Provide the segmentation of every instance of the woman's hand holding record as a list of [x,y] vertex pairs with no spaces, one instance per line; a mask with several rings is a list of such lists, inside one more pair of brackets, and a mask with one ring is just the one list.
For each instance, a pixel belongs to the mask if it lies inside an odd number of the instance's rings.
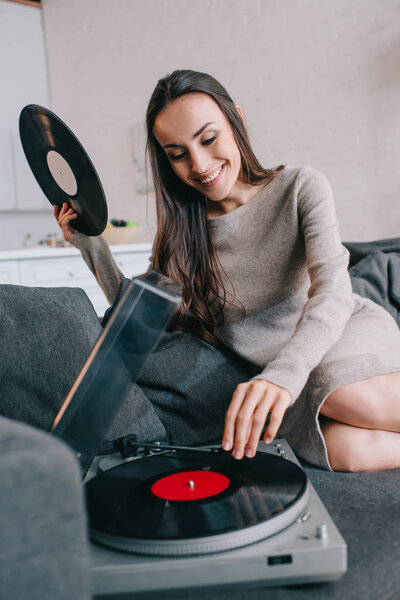
[[58,224],[62,230],[65,242],[70,242],[71,238],[78,231],[71,226],[70,222],[76,219],[78,215],[73,209],[69,207],[67,203],[63,203],[61,209],[55,204],[53,208],[54,214]]

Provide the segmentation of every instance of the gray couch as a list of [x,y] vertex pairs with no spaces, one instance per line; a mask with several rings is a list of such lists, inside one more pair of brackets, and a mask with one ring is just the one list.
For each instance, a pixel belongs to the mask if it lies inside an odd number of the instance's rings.
[[86,356],[101,330],[101,326],[84,292],[77,289],[38,289],[3,285],[0,289],[0,341],[2,352],[0,371],[0,508],[0,600],[77,600],[90,598],[89,559],[84,502],[79,467],[70,450],[53,436],[43,431],[49,428],[56,412]]
[[[70,450],[47,432],[56,412],[88,353],[101,331],[101,326],[92,306],[82,289],[61,288],[47,289],[0,285],[0,340],[2,351],[0,386],[0,531],[0,599],[33,600],[78,600],[90,597],[86,519],[78,466]],[[394,600],[400,596],[400,470],[363,474],[329,473],[304,464],[307,473],[348,544],[349,572],[338,582],[315,586],[269,590],[209,590],[207,597],[212,600],[273,598],[277,600],[333,599]],[[127,399],[109,433],[110,438],[137,431],[149,439],[165,435],[164,425],[168,428],[168,419],[161,422],[148,400],[155,389],[150,377],[158,360],[155,352],[154,361],[143,378],[143,391]],[[239,368],[231,376],[232,386],[241,373]],[[220,429],[222,415],[215,415],[216,427]],[[187,592],[184,598],[201,597],[198,593]],[[189,388],[185,392],[192,400],[194,391]],[[167,389],[166,402],[170,401],[172,389]],[[176,594],[162,596],[167,600],[172,600]],[[202,419],[200,412],[193,415],[195,419]],[[210,390],[216,378],[210,377]],[[167,344],[161,351],[171,351]],[[132,400],[136,409],[132,413]]]
[[79,468],[72,453],[55,438],[34,428],[0,416],[0,596],[1,600],[81,600],[90,598],[89,559],[84,502]]

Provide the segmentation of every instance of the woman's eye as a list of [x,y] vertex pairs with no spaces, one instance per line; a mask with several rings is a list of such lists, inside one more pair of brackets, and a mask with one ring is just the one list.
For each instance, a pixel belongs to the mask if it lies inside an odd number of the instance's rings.
[[169,155],[169,158],[174,161],[179,160],[184,157],[185,153],[182,153],[178,155]]
[[[183,153],[175,155],[171,154],[169,156],[170,160],[175,161],[177,161],[181,159],[185,156],[186,153]],[[217,135],[215,135],[210,138],[207,139],[202,142],[202,145],[208,145],[210,144],[216,139]]]

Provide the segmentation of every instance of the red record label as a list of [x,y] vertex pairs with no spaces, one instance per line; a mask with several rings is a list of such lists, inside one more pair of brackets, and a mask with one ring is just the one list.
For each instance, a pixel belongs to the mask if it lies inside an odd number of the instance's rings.
[[196,470],[198,471],[184,471],[172,474],[158,480],[151,486],[151,492],[158,497],[165,500],[176,501],[186,501],[204,499],[218,494],[227,489],[230,483],[229,478],[219,472]]

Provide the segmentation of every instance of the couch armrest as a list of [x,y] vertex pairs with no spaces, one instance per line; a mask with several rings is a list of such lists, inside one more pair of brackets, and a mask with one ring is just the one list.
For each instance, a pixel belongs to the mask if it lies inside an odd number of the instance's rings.
[[1,533],[0,554],[0,597],[16,600],[85,600],[90,598],[89,565],[86,518],[80,472],[78,464],[70,450],[53,436],[12,420],[0,417],[0,529]]

